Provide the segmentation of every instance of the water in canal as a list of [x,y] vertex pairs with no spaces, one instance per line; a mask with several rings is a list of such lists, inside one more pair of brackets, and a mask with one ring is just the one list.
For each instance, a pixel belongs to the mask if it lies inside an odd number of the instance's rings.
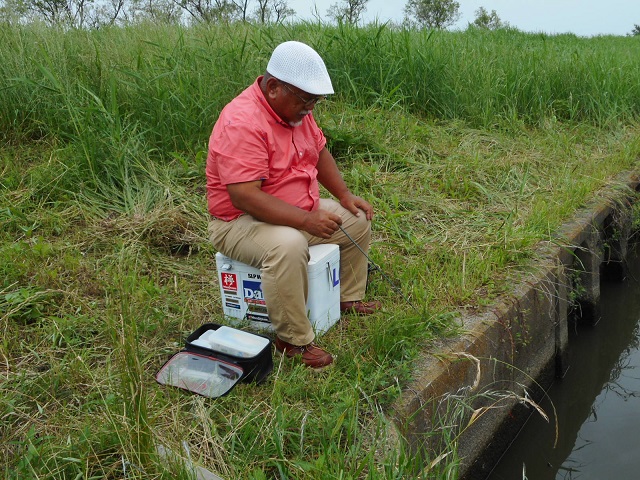
[[[574,326],[570,335],[569,352],[570,367],[564,379],[556,381],[548,393],[557,413],[557,441],[556,436],[556,421],[551,417],[548,424],[537,415],[532,417],[487,480],[577,480],[640,479],[640,258],[637,254],[630,260],[630,275],[624,283],[605,282],[601,287],[602,303],[602,318],[595,327]],[[540,405],[553,418],[553,408],[549,400],[543,400]]]

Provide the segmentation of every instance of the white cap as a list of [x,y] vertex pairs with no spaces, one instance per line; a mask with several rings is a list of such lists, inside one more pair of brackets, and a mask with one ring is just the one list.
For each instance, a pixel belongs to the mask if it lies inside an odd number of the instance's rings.
[[334,93],[330,78],[323,60],[315,50],[306,44],[295,41],[288,41],[277,46],[274,50],[267,66],[267,72],[281,81],[291,84],[312,95],[328,95]]

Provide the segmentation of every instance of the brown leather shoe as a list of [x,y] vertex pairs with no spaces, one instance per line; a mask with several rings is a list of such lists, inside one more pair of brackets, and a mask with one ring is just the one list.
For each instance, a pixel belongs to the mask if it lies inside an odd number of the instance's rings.
[[307,345],[301,346],[297,346],[286,342],[277,337],[276,336],[275,344],[276,350],[290,358],[300,355],[303,363],[307,366],[317,370],[321,369],[333,363],[333,359],[332,355],[316,345],[313,342]]
[[358,300],[360,301],[357,301],[340,302],[340,308],[341,312],[346,313],[354,313],[358,315],[369,315],[374,313],[381,308],[381,303],[378,301],[371,301],[367,302]]

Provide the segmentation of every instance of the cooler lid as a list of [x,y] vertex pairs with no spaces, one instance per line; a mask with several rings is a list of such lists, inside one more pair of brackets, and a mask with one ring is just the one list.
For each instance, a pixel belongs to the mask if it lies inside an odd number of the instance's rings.
[[175,354],[167,361],[156,375],[156,379],[160,384],[174,386],[206,397],[213,398],[219,397],[228,393],[242,377],[243,371],[241,367],[213,357],[183,351]]
[[326,261],[326,257],[337,254],[339,255],[339,246],[336,244],[320,244],[309,247],[309,252],[310,256],[309,265],[314,265],[320,261]]

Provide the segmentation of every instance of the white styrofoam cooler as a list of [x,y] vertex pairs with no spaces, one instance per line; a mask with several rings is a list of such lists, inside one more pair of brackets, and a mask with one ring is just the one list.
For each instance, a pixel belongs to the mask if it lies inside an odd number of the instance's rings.
[[[262,288],[260,270],[225,256],[218,252],[215,257],[224,314],[232,319],[248,320],[252,326],[261,329],[272,329]],[[307,304],[308,317],[316,333],[323,334],[340,319],[340,276],[339,267],[340,257],[338,245],[332,244],[309,246],[310,260],[308,266],[309,289]]]

